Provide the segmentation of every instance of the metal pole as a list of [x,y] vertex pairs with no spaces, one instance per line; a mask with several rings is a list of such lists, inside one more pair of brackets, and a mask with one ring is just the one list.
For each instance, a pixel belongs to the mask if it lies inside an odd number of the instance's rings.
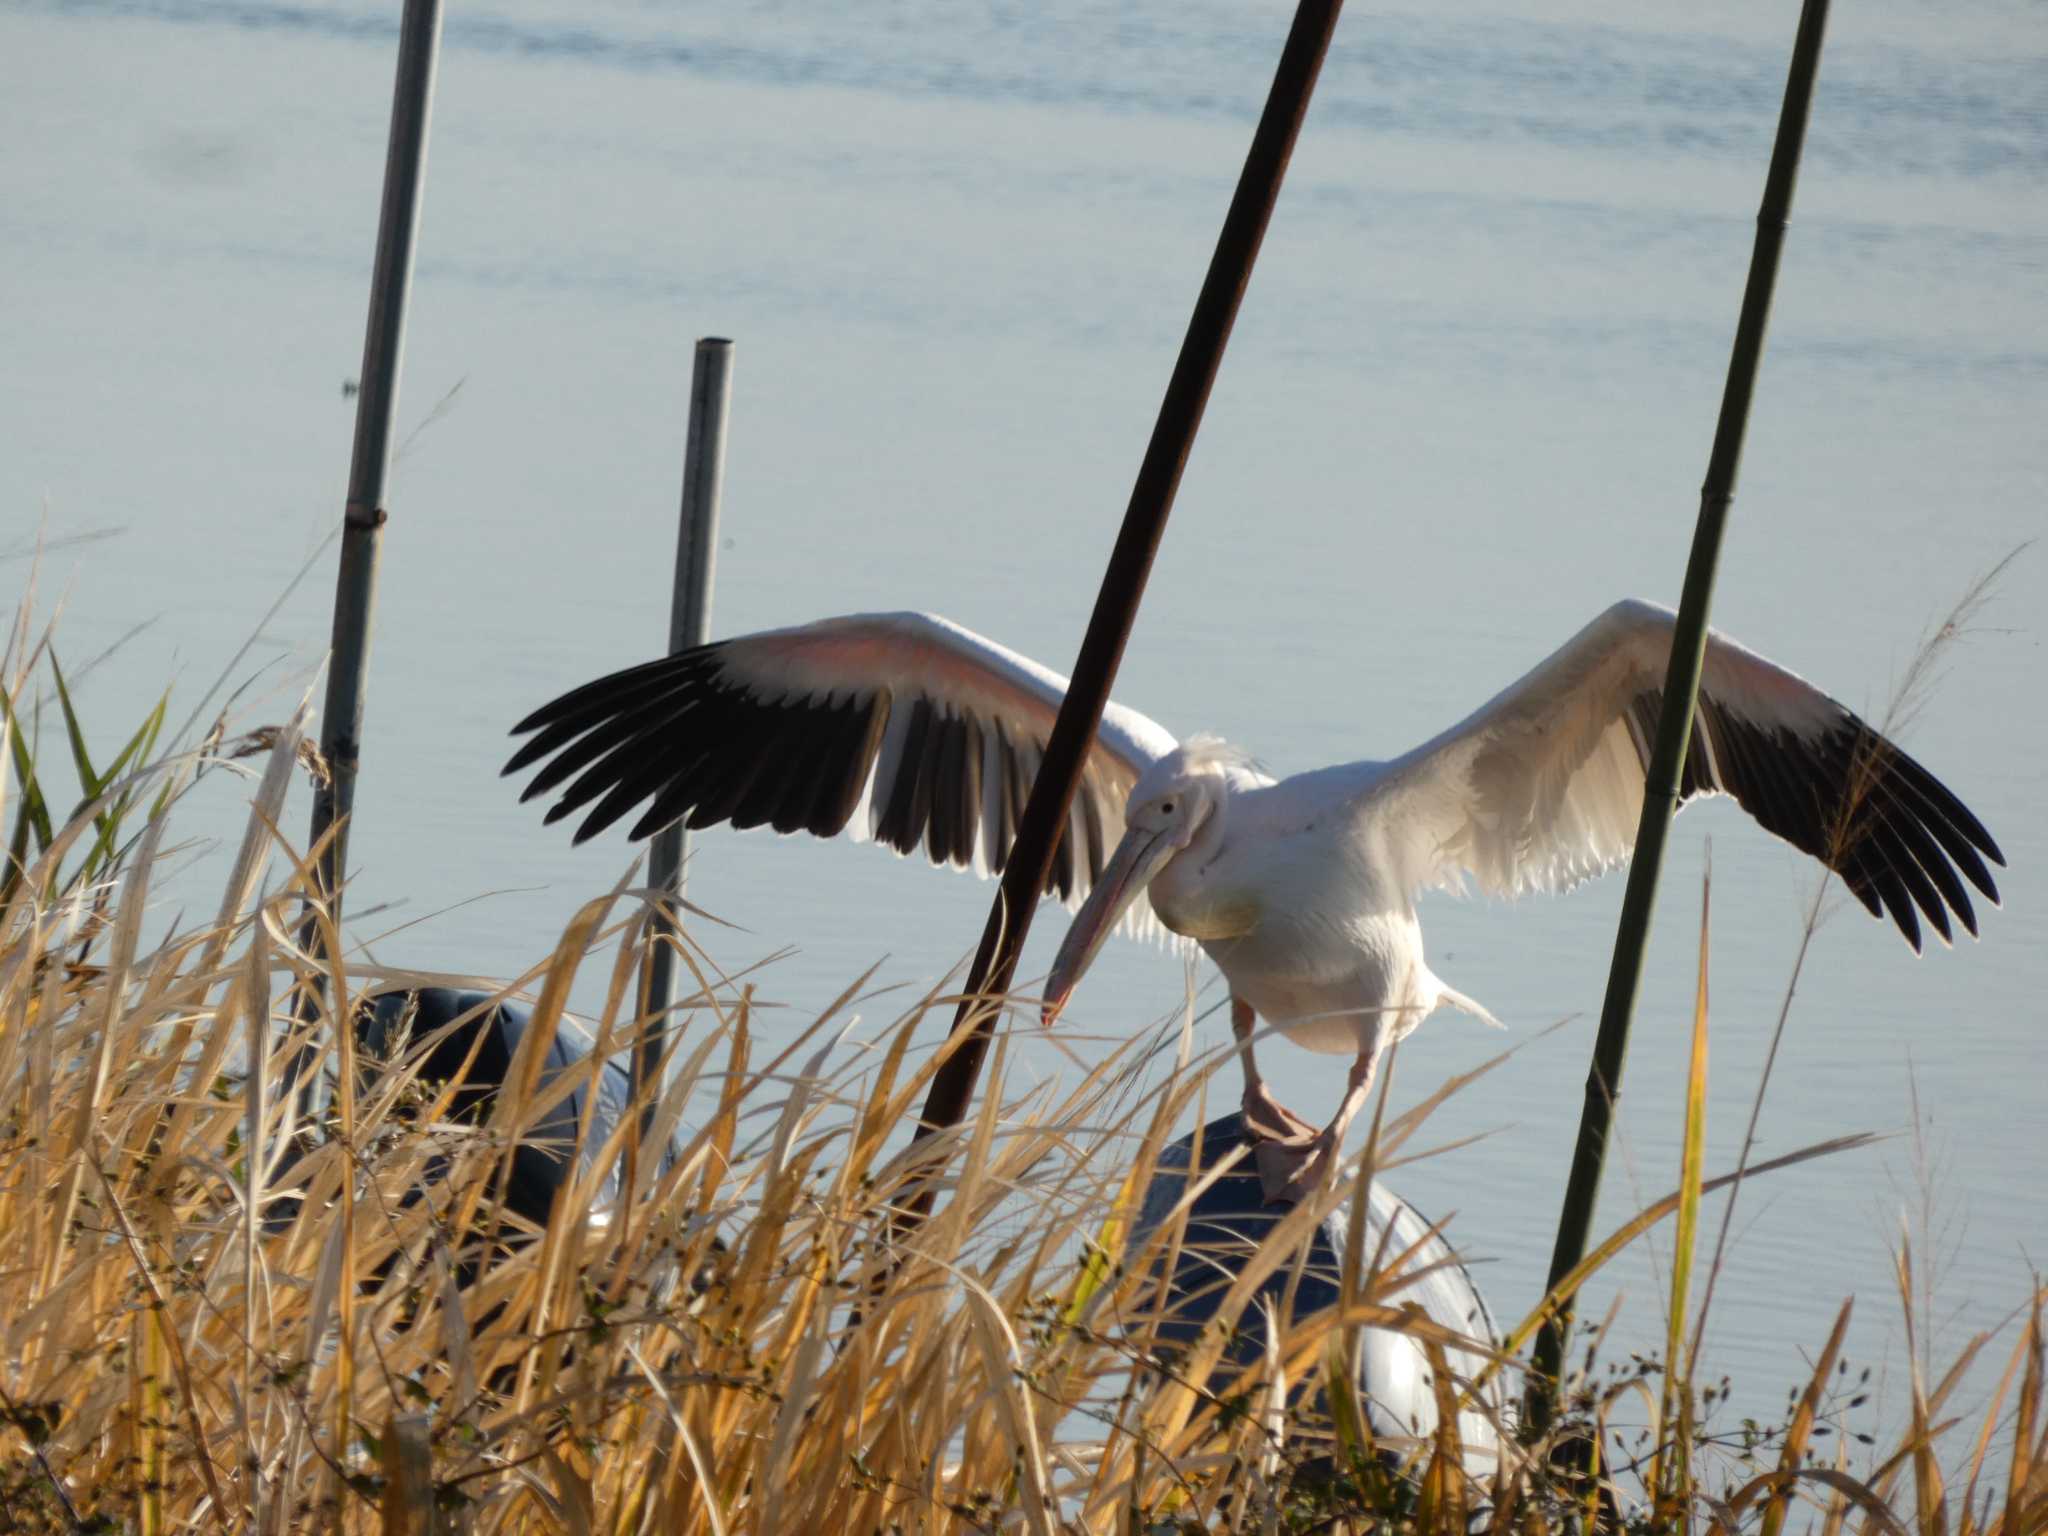
[[[388,517],[385,500],[403,345],[405,314],[424,179],[424,165],[441,27],[440,0],[406,0],[402,16],[383,190],[338,573],[320,750],[329,770],[326,782],[315,787],[310,845],[333,834],[315,864],[319,890],[332,920],[339,922],[349,825],[357,776],[381,530]],[[320,925],[309,916],[300,938],[316,961],[326,958]],[[283,1075],[287,1090],[305,1068],[298,1053],[291,1053]],[[314,1012],[317,981],[302,997],[302,1019]]]
[[[1072,804],[1082,765],[1107,699],[1166,523],[1341,8],[1342,0],[1301,0],[1159,412],[1063,703],[1035,780],[952,1027],[953,1053],[935,1075],[916,1134],[919,1138],[958,1123],[971,1096],[1001,999],[1007,993]],[[930,1207],[929,1185],[911,1206],[918,1216]]]
[[[1619,1099],[1630,1024],[1640,980],[1668,827],[1675,810],[1703,664],[1710,603],[1727,515],[1732,504],[1746,425],[1764,345],[1771,300],[1793,196],[1826,23],[1827,0],[1806,0],[1795,40],[1777,135],[1758,218],[1756,236],[1675,627],[1659,722],[1601,1018],[1546,1291],[1554,1290],[1581,1263],[1587,1243],[1615,1105]],[[1565,1297],[1538,1337],[1527,1394],[1526,1417],[1530,1433],[1540,1433],[1550,1422],[1574,1297]]]
[[[718,520],[723,477],[733,346],[728,338],[703,338],[696,343],[686,439],[678,540],[669,635],[670,655],[705,644],[709,638]],[[641,1102],[642,1087],[658,1078],[674,984],[675,940],[680,931],[680,907],[690,835],[681,818],[654,836],[650,852],[650,883],[658,897],[643,976],[642,1017],[652,1021],[633,1054],[631,1066],[632,1102]],[[641,1109],[641,1135],[644,1139],[655,1108],[651,1094]]]

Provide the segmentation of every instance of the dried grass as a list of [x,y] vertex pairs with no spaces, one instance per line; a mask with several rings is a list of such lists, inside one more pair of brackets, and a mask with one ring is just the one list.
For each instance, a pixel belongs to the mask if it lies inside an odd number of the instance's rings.
[[[864,981],[771,1056],[757,1039],[750,996],[695,950],[655,1125],[677,1135],[673,1163],[635,1157],[629,1197],[601,1209],[597,1189],[638,1117],[577,1128],[587,1166],[537,1232],[498,1202],[514,1142],[581,1077],[544,1082],[537,1066],[582,965],[607,963],[600,1050],[624,1051],[644,1026],[630,1000],[647,927],[637,893],[617,888],[578,912],[549,957],[516,983],[539,996],[506,1089],[482,1124],[451,1119],[452,1088],[419,1077],[424,1040],[396,1064],[354,1063],[353,1008],[380,978],[336,969],[317,977],[297,942],[310,857],[277,831],[302,741],[295,725],[255,742],[270,753],[213,923],[145,942],[143,915],[179,784],[230,749],[129,763],[66,823],[20,835],[0,926],[0,1530],[729,1532],[1581,1530],[1589,1518],[1774,1533],[1796,1511],[1817,1529],[2015,1536],[2048,1529],[2048,1416],[2043,1413],[2042,1293],[2031,1296],[1994,1402],[1961,1434],[1957,1476],[1942,1476],[1961,1368],[1915,1386],[1906,1435],[1860,1479],[1813,1457],[1813,1427],[1831,1391],[1839,1325],[1766,1466],[1738,1482],[1714,1471],[1683,1432],[1661,1438],[1650,1479],[1616,1472],[1608,1418],[1634,1389],[1579,1376],[1560,1432],[1600,1449],[1590,1476],[1559,1469],[1559,1442],[1508,1447],[1496,1472],[1476,1478],[1458,1441],[1452,1373],[1438,1369],[1442,1428],[1408,1448],[1374,1444],[1342,1370],[1348,1329],[1408,1332],[1440,1362],[1461,1346],[1507,1369],[1540,1312],[1499,1340],[1465,1340],[1402,1306],[1410,1255],[1350,1250],[1340,1306],[1309,1318],[1248,1311],[1261,1275],[1285,1273],[1322,1210],[1360,1199],[1354,1180],[1284,1222],[1224,1295],[1220,1324],[1172,1364],[1153,1346],[1159,1257],[1185,1240],[1180,1216],[1125,1252],[1126,1220],[1167,1130],[1200,1100],[1207,1073],[1170,1031],[1119,1050],[1069,1086],[1012,1094],[1000,1035],[987,1088],[968,1124],[911,1148],[901,1130],[942,1055],[926,1048],[955,999],[929,996],[864,1041],[841,1020]],[[0,828],[37,801],[33,753],[0,739]],[[276,1068],[300,1047],[331,1091],[307,1122]],[[1686,1188],[1626,1223],[1597,1261],[1711,1189],[1691,1157]],[[1695,1388],[1685,1375],[1648,1395],[1666,1423],[1690,1426]],[[1229,1365],[1224,1330],[1241,1326],[1260,1340],[1250,1366]],[[906,1238],[895,1217],[926,1186],[933,1215]],[[8,697],[26,697],[35,648],[17,647]],[[1421,1123],[1414,1112],[1387,1126],[1380,1166]],[[1301,1383],[1335,1386],[1315,1408]]]

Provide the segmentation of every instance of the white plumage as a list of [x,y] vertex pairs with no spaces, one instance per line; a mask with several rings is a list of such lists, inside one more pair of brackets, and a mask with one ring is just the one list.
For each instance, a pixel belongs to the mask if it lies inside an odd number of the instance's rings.
[[[1629,600],[1610,608],[1524,677],[1434,740],[1389,761],[1361,761],[1273,780],[1240,751],[1207,736],[1182,741],[1145,716],[1112,702],[1095,739],[1047,890],[1080,909],[1055,962],[1044,1005],[1049,1022],[1112,927],[1163,928],[1200,944],[1228,979],[1246,1074],[1246,1117],[1268,1139],[1262,1163],[1274,1195],[1294,1194],[1331,1157],[1384,1049],[1443,1003],[1487,1016],[1428,970],[1413,900],[1422,889],[1467,884],[1501,896],[1563,889],[1625,862],[1633,845],[1674,623],[1668,609]],[[1059,674],[941,618],[910,613],[844,617],[726,640],[601,679],[542,707],[515,729],[532,734],[505,771],[547,760],[525,797],[562,789],[548,822],[585,809],[579,842],[640,807],[635,838],[674,821],[850,835],[981,873],[1001,871],[1067,683]],[[1977,931],[1965,880],[1995,904],[1997,845],[1961,802],[1916,762],[1823,692],[1731,640],[1711,635],[1680,798],[1729,793],[1763,826],[1831,866],[1873,915],[1889,915],[1917,951],[1924,917],[1947,942],[1952,918]],[[1255,1013],[1305,1046],[1354,1056],[1345,1108],[1317,1135],[1272,1100],[1251,1057]]]

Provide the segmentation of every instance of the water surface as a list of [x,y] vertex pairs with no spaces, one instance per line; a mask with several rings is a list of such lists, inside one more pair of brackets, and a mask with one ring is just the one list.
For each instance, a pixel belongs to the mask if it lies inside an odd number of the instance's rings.
[[[715,627],[727,633],[861,608],[931,607],[1064,669],[1072,655],[1287,19],[1276,4],[768,6],[523,0],[450,12],[429,171],[354,849],[359,906],[390,902],[385,962],[508,974],[541,957],[573,909],[627,867],[616,836],[574,852],[497,778],[507,725],[548,696],[662,644],[691,339],[720,332],[740,343]],[[1676,595],[1790,43],[1791,7],[1748,3],[1703,15],[1584,3],[1347,13],[1170,529],[1117,693],[1178,731],[1220,730],[1280,772],[1405,749],[1491,695],[1618,595]],[[125,530],[45,569],[68,593],[64,653],[89,656],[145,618],[152,627],[92,676],[84,703],[110,735],[172,676],[194,702],[309,558],[313,573],[255,640],[245,718],[279,716],[325,646],[333,528],[342,492],[390,84],[395,7],[352,3],[31,3],[0,12],[10,145],[0,161],[0,490],[21,533]],[[1878,717],[1923,636],[1975,577],[2048,522],[2048,60],[2035,7],[1844,7],[1831,39],[1716,606],[1718,624]],[[1903,1133],[1883,1147],[1784,1174],[1746,1198],[1709,1345],[1743,1412],[1773,1412],[1847,1293],[1859,1297],[1851,1354],[1880,1368],[1885,1393],[1851,1428],[1896,1424],[1904,1390],[1888,1249],[1932,1182],[1938,1354],[2006,1317],[2048,1244],[2043,1075],[2045,557],[2020,558],[1911,714],[1905,739],[1991,826],[2012,862],[1983,941],[1919,958],[1852,907],[1824,924],[1802,977],[1762,1127],[1766,1153],[1861,1129]],[[1541,1282],[1621,889],[1613,879],[1561,899],[1425,904],[1432,966],[1511,1024],[1508,1041],[1446,1015],[1401,1050],[1397,1105],[1517,1042],[1522,1054],[1439,1111],[1435,1140],[1485,1139],[1393,1175],[1472,1255],[1499,1314],[1520,1314]],[[1814,871],[1723,804],[1689,812],[1677,829],[1603,1213],[1613,1220],[1672,1181],[1703,868],[1713,866],[1713,1164],[1729,1164],[1797,948]],[[978,936],[988,891],[860,849],[724,833],[699,840],[690,892],[737,927],[710,942],[734,970],[791,947],[759,985],[797,1021],[871,964],[913,993],[943,976]],[[1137,948],[1105,953],[1072,1010],[1078,1050],[1161,1017],[1182,994],[1174,958]],[[1615,1347],[1648,1349],[1661,1331],[1656,1264],[1639,1252],[1586,1305],[1625,1293]],[[1275,1045],[1264,1054],[1282,1096],[1314,1118],[1335,1104],[1329,1062]],[[223,778],[192,807],[188,834],[234,828],[240,793]],[[1025,1040],[1020,1074],[1071,1074],[1067,1056]],[[1046,912],[1025,969],[1041,973],[1063,922]]]

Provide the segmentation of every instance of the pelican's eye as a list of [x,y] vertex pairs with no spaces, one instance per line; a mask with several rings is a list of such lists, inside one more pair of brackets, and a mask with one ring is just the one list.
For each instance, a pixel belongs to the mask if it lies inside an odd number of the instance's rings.
[[1175,808],[1175,801],[1171,798],[1166,798],[1160,802],[1160,809],[1163,815],[1173,815]]

